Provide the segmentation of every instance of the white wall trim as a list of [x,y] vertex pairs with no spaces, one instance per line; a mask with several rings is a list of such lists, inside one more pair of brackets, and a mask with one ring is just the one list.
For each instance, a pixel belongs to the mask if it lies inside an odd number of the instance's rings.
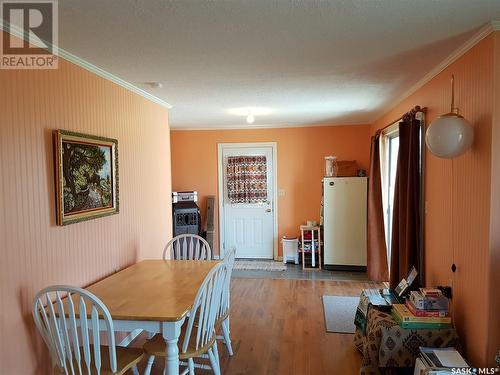
[[181,131],[194,131],[217,130],[249,130],[264,129],[268,129],[295,128],[303,128],[326,127],[353,126],[366,126],[372,124],[369,122],[355,122],[357,123],[323,124],[306,124],[302,123],[290,124],[269,124],[249,125],[245,124],[229,125],[225,125],[213,127],[209,126],[201,127],[186,127],[170,126],[170,130]]
[[[169,109],[171,109],[172,105],[142,89],[110,73],[71,53],[55,45],[45,42],[47,45],[51,45],[57,56],[93,73],[122,87],[153,102]],[[10,25],[6,22],[0,19],[1,30],[12,35],[24,40],[24,31],[15,25]],[[46,47],[41,43],[34,42],[34,44],[40,47]]]
[[[458,48],[454,51],[445,59],[422,78],[414,85],[402,95],[398,103],[402,102],[430,81],[449,66],[461,57],[482,40],[494,31],[500,30],[500,21],[490,21],[482,27],[470,38]],[[378,116],[375,122],[379,120],[392,110],[394,106],[389,109],[391,110],[384,112],[382,116]]]
[[272,147],[273,163],[273,239],[273,256],[274,260],[279,260],[278,253],[279,240],[278,235],[279,234],[278,227],[278,171],[277,148],[277,142],[258,142],[254,143],[217,143],[218,153],[217,157],[218,173],[218,184],[217,191],[219,215],[219,254],[222,259],[224,256],[224,238],[225,234],[224,229],[224,209],[223,205],[224,201],[224,184],[223,161],[222,157],[224,148],[257,147]]

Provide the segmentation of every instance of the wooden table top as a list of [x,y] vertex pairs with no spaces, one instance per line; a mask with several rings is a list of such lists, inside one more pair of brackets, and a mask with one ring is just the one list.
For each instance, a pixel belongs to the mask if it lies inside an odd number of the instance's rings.
[[208,272],[220,261],[144,260],[104,279],[86,288],[102,300],[107,307],[113,319],[124,320],[163,321],[176,321],[182,319],[191,308],[198,290]]

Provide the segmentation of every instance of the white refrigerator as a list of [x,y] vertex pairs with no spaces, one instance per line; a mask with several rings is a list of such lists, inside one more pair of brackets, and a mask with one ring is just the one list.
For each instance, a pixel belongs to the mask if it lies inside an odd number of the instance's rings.
[[324,250],[323,248],[325,266],[338,269],[363,269],[367,263],[367,177],[328,177],[323,179],[323,186]]

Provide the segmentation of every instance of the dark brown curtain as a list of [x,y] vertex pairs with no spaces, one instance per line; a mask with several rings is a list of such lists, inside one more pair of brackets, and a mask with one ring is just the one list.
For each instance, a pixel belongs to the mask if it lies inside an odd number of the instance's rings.
[[389,280],[388,273],[388,267],[384,226],[381,177],[380,158],[380,130],[371,139],[370,167],[369,171],[368,190],[368,226],[367,234],[368,238],[367,251],[367,272],[370,280],[385,281]]
[[399,125],[399,148],[394,197],[391,251],[390,284],[391,288],[395,288],[401,279],[407,275],[412,266],[419,267],[419,239],[420,215],[419,208],[420,186],[420,121],[416,119],[414,111],[405,115]]

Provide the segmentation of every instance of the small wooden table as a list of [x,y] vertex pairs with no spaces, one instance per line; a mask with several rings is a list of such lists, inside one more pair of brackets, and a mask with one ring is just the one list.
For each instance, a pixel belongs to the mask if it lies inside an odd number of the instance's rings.
[[219,261],[196,261],[144,260],[104,279],[86,288],[102,300],[107,307],[113,319],[115,330],[129,332],[140,329],[153,333],[162,333],[167,346],[165,363],[166,375],[179,374],[179,359],[177,342],[180,334],[181,328],[187,314],[191,308],[198,290],[208,273]]

